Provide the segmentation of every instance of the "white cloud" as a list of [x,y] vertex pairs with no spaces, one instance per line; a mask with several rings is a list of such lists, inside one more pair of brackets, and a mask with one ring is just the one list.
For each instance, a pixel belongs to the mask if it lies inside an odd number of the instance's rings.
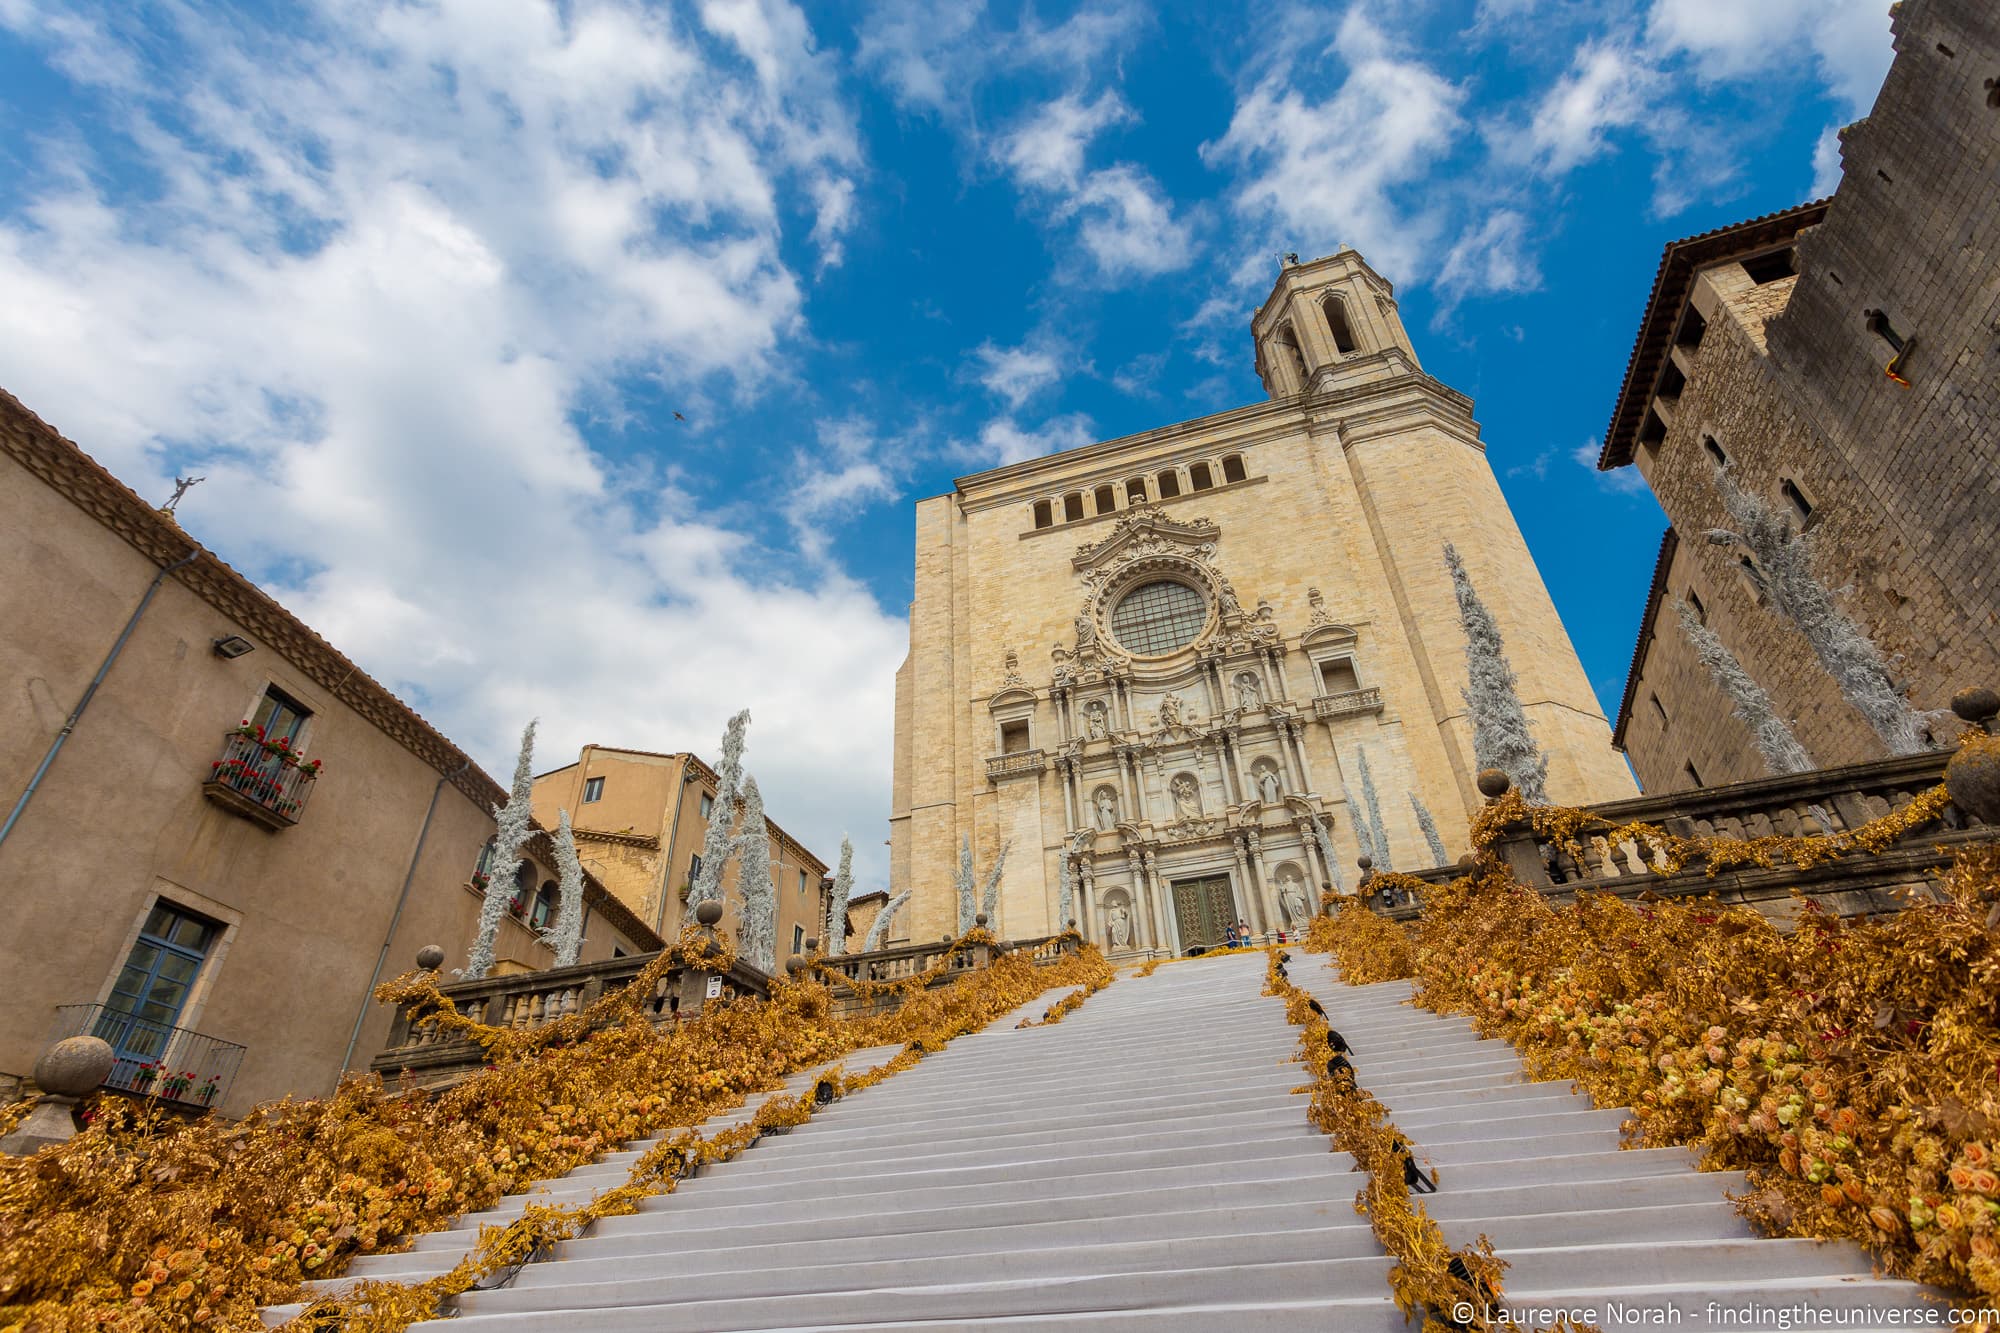
[[1094,429],[1089,417],[1079,413],[1052,418],[1036,430],[1023,430],[1012,416],[995,419],[982,428],[976,448],[965,450],[963,454],[970,462],[989,467],[997,467],[1096,442]]
[[1419,61],[1399,55],[1356,6],[1342,20],[1332,49],[1346,64],[1346,75],[1331,96],[1318,101],[1306,90],[1321,83],[1282,62],[1240,96],[1226,134],[1201,148],[1205,162],[1239,170],[1233,206],[1262,227],[1244,249],[1256,257],[1273,248],[1322,254],[1350,244],[1391,277],[1420,274],[1443,221],[1436,206],[1417,198],[1400,198],[1397,189],[1423,178],[1450,152],[1459,131],[1463,91]]
[[1107,90],[1088,104],[1077,94],[1064,95],[1042,106],[998,146],[998,156],[1022,185],[1074,191],[1082,174],[1087,146],[1105,128],[1135,118],[1116,92]]
[[[1647,490],[1646,482],[1636,466],[1630,465],[1606,471],[1598,471],[1597,463],[1602,450],[1601,440],[1593,437],[1569,451],[1572,462],[1588,472],[1602,489],[1619,494],[1637,494]],[[1536,476],[1543,475],[1537,469]]]
[[1569,70],[1543,95],[1533,114],[1528,133],[1529,148],[1534,159],[1548,172],[1564,174],[1607,149],[1606,132],[1642,122],[1660,82],[1657,72],[1640,55],[1610,43],[1590,43],[1579,50]]
[[992,393],[1006,399],[1010,409],[1017,410],[1030,398],[1061,381],[1067,351],[1058,345],[1047,342],[1003,349],[988,342],[976,349],[975,355],[983,367],[977,372],[980,383]]
[[1127,164],[1091,173],[1063,213],[1081,218],[1079,239],[1100,272],[1110,277],[1155,275],[1185,268],[1194,259],[1194,240],[1187,221],[1174,218],[1172,206],[1157,183],[1146,172]]
[[907,110],[941,114],[955,121],[969,121],[973,94],[981,83],[1000,74],[1033,71],[1082,75],[1129,47],[1147,20],[1143,8],[1115,3],[1086,3],[1058,24],[1044,27],[1029,8],[1011,29],[988,23],[985,0],[876,0],[860,25],[855,64],[884,84],[897,104]]
[[1831,195],[1841,182],[1843,171],[1839,126],[1828,126],[1816,142],[1813,158],[1813,179],[1810,192],[1815,199]]
[[1647,42],[1663,51],[1687,53],[1703,77],[1716,80],[1735,79],[1792,66],[1803,51],[1810,50],[1830,92],[1850,117],[1862,115],[1872,103],[1893,56],[1887,4],[1870,0],[1654,0],[1647,18]]
[[1448,302],[1467,293],[1503,293],[1531,291],[1540,285],[1541,277],[1532,250],[1529,218],[1512,209],[1499,209],[1488,215],[1479,225],[1460,236],[1447,253],[1435,283]]
[[[879,876],[876,829],[887,810],[892,678],[906,628],[837,568],[770,550],[742,510],[717,509],[672,483],[657,455],[596,452],[575,423],[636,371],[689,405],[711,385],[739,393],[771,378],[780,342],[802,331],[800,282],[778,259],[787,216],[817,217],[823,246],[837,246],[860,153],[801,17],[788,4],[708,3],[699,32],[632,5],[607,1],[570,7],[441,5],[325,15],[325,26],[292,40],[188,18],[177,48],[106,47],[145,68],[144,92],[105,104],[158,184],[157,199],[108,193],[71,143],[46,145],[50,163],[15,187],[30,202],[0,226],[0,381],[148,496],[178,469],[209,475],[179,511],[189,530],[268,579],[275,595],[503,774],[522,720],[539,713],[546,757],[595,741],[712,752],[727,712],[747,704],[755,713],[750,760],[779,820],[825,856],[850,829]],[[835,521],[896,490],[884,463],[830,435],[756,515],[772,528]],[[669,418],[654,424],[688,452],[708,443]]]

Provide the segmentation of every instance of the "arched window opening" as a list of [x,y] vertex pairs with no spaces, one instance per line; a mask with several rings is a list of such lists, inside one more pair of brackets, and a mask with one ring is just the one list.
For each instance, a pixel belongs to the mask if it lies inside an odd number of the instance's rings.
[[553,922],[556,915],[559,899],[559,889],[555,880],[549,880],[544,883],[536,894],[527,923],[533,928],[539,930],[547,929]]
[[1116,507],[1115,491],[1113,486],[1106,484],[1097,487],[1094,492],[1095,512],[1100,515],[1113,512]]
[[1146,484],[1144,478],[1132,478],[1126,484],[1127,504],[1138,504],[1146,502],[1147,498]]
[[1037,530],[1054,525],[1052,503],[1047,500],[1037,500],[1033,506],[1033,525]]
[[1240,455],[1229,455],[1222,460],[1223,479],[1225,483],[1241,482],[1247,478],[1244,464]]
[[1064,498],[1064,513],[1065,521],[1075,521],[1080,520],[1085,516],[1082,495],[1078,493],[1072,493]]
[[1192,464],[1190,471],[1191,488],[1195,491],[1210,489],[1213,484],[1209,467],[1206,462]]
[[1181,494],[1178,476],[1174,471],[1166,471],[1159,474],[1157,478],[1158,493],[1161,499],[1176,498]]
[[514,877],[515,885],[508,907],[509,912],[518,917],[527,912],[535,894],[538,873],[532,862],[524,860],[518,866]]
[[1273,337],[1273,344],[1279,356],[1291,370],[1297,390],[1302,392],[1307,381],[1307,370],[1292,325],[1286,324],[1279,327]]
[[1344,302],[1339,295],[1330,292],[1322,301],[1321,306],[1337,351],[1342,355],[1349,355],[1358,351],[1358,344],[1351,325]]
[[1801,528],[1810,522],[1814,512],[1814,507],[1810,501],[1789,477],[1781,482],[1780,491],[1798,522]]

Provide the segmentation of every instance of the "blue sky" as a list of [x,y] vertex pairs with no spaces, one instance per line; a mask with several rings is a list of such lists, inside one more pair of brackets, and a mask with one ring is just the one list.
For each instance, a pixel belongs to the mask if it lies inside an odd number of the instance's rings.
[[163,499],[176,472],[207,476],[180,509],[185,524],[503,774],[522,720],[540,715],[545,769],[589,742],[711,752],[728,711],[753,709],[750,760],[777,818],[828,857],[851,831],[865,878],[884,868],[893,671],[904,651],[914,501],[981,467],[1190,418],[1258,399],[1246,328],[1284,250],[1317,256],[1349,243],[1395,283],[1426,370],[1475,398],[1491,457],[1604,704],[1615,708],[1663,518],[1632,477],[1590,469],[1663,243],[1829,191],[1839,175],[1833,129],[1864,114],[1891,56],[1885,0],[1426,0],[1254,7],[754,0],[143,6],[0,0],[0,382],[143,493]]

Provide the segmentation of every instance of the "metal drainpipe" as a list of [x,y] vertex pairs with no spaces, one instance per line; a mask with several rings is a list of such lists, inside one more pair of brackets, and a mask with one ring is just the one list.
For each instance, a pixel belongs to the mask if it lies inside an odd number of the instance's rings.
[[39,785],[94,697],[157,591],[169,574],[191,563],[202,553],[199,546],[184,556],[159,570],[77,704],[64,723],[0,830],[0,843],[4,843],[38,789]]
[[364,1023],[405,906],[443,787],[470,769],[472,762],[469,758],[457,769],[448,774],[442,774],[435,785],[399,897],[379,952],[377,962],[365,991],[335,1085],[336,1090],[348,1070]]

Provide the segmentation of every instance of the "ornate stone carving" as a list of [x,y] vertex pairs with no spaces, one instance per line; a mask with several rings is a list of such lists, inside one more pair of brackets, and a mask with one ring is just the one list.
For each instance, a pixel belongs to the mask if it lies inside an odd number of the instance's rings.
[[1287,878],[1281,881],[1279,889],[1280,904],[1285,916],[1294,928],[1303,928],[1311,919],[1303,887],[1298,879]]
[[1091,700],[1084,709],[1087,736],[1091,739],[1105,739],[1108,735],[1107,710],[1105,704],[1100,700]]
[[1004,686],[1011,688],[1027,688],[1027,682],[1021,673],[1018,653],[1010,646],[1004,655]]
[[1245,710],[1253,710],[1259,707],[1262,701],[1258,679],[1254,673],[1245,672],[1238,675],[1235,679],[1238,708]]
[[1330,624],[1331,619],[1326,607],[1323,595],[1317,587],[1309,587],[1308,592],[1308,602],[1310,610],[1309,625],[1315,627]]
[[1282,804],[1281,783],[1275,768],[1265,767],[1258,770],[1256,779],[1260,797],[1263,803],[1274,807]]
[[1109,788],[1100,788],[1094,797],[1095,815],[1099,829],[1108,832],[1116,828],[1118,816],[1116,796]]
[[1133,945],[1131,914],[1127,905],[1122,900],[1111,904],[1107,911],[1106,922],[1106,936],[1113,949],[1130,949]]
[[1177,817],[1183,820],[1197,820],[1203,814],[1198,784],[1189,774],[1180,774],[1169,785]]

